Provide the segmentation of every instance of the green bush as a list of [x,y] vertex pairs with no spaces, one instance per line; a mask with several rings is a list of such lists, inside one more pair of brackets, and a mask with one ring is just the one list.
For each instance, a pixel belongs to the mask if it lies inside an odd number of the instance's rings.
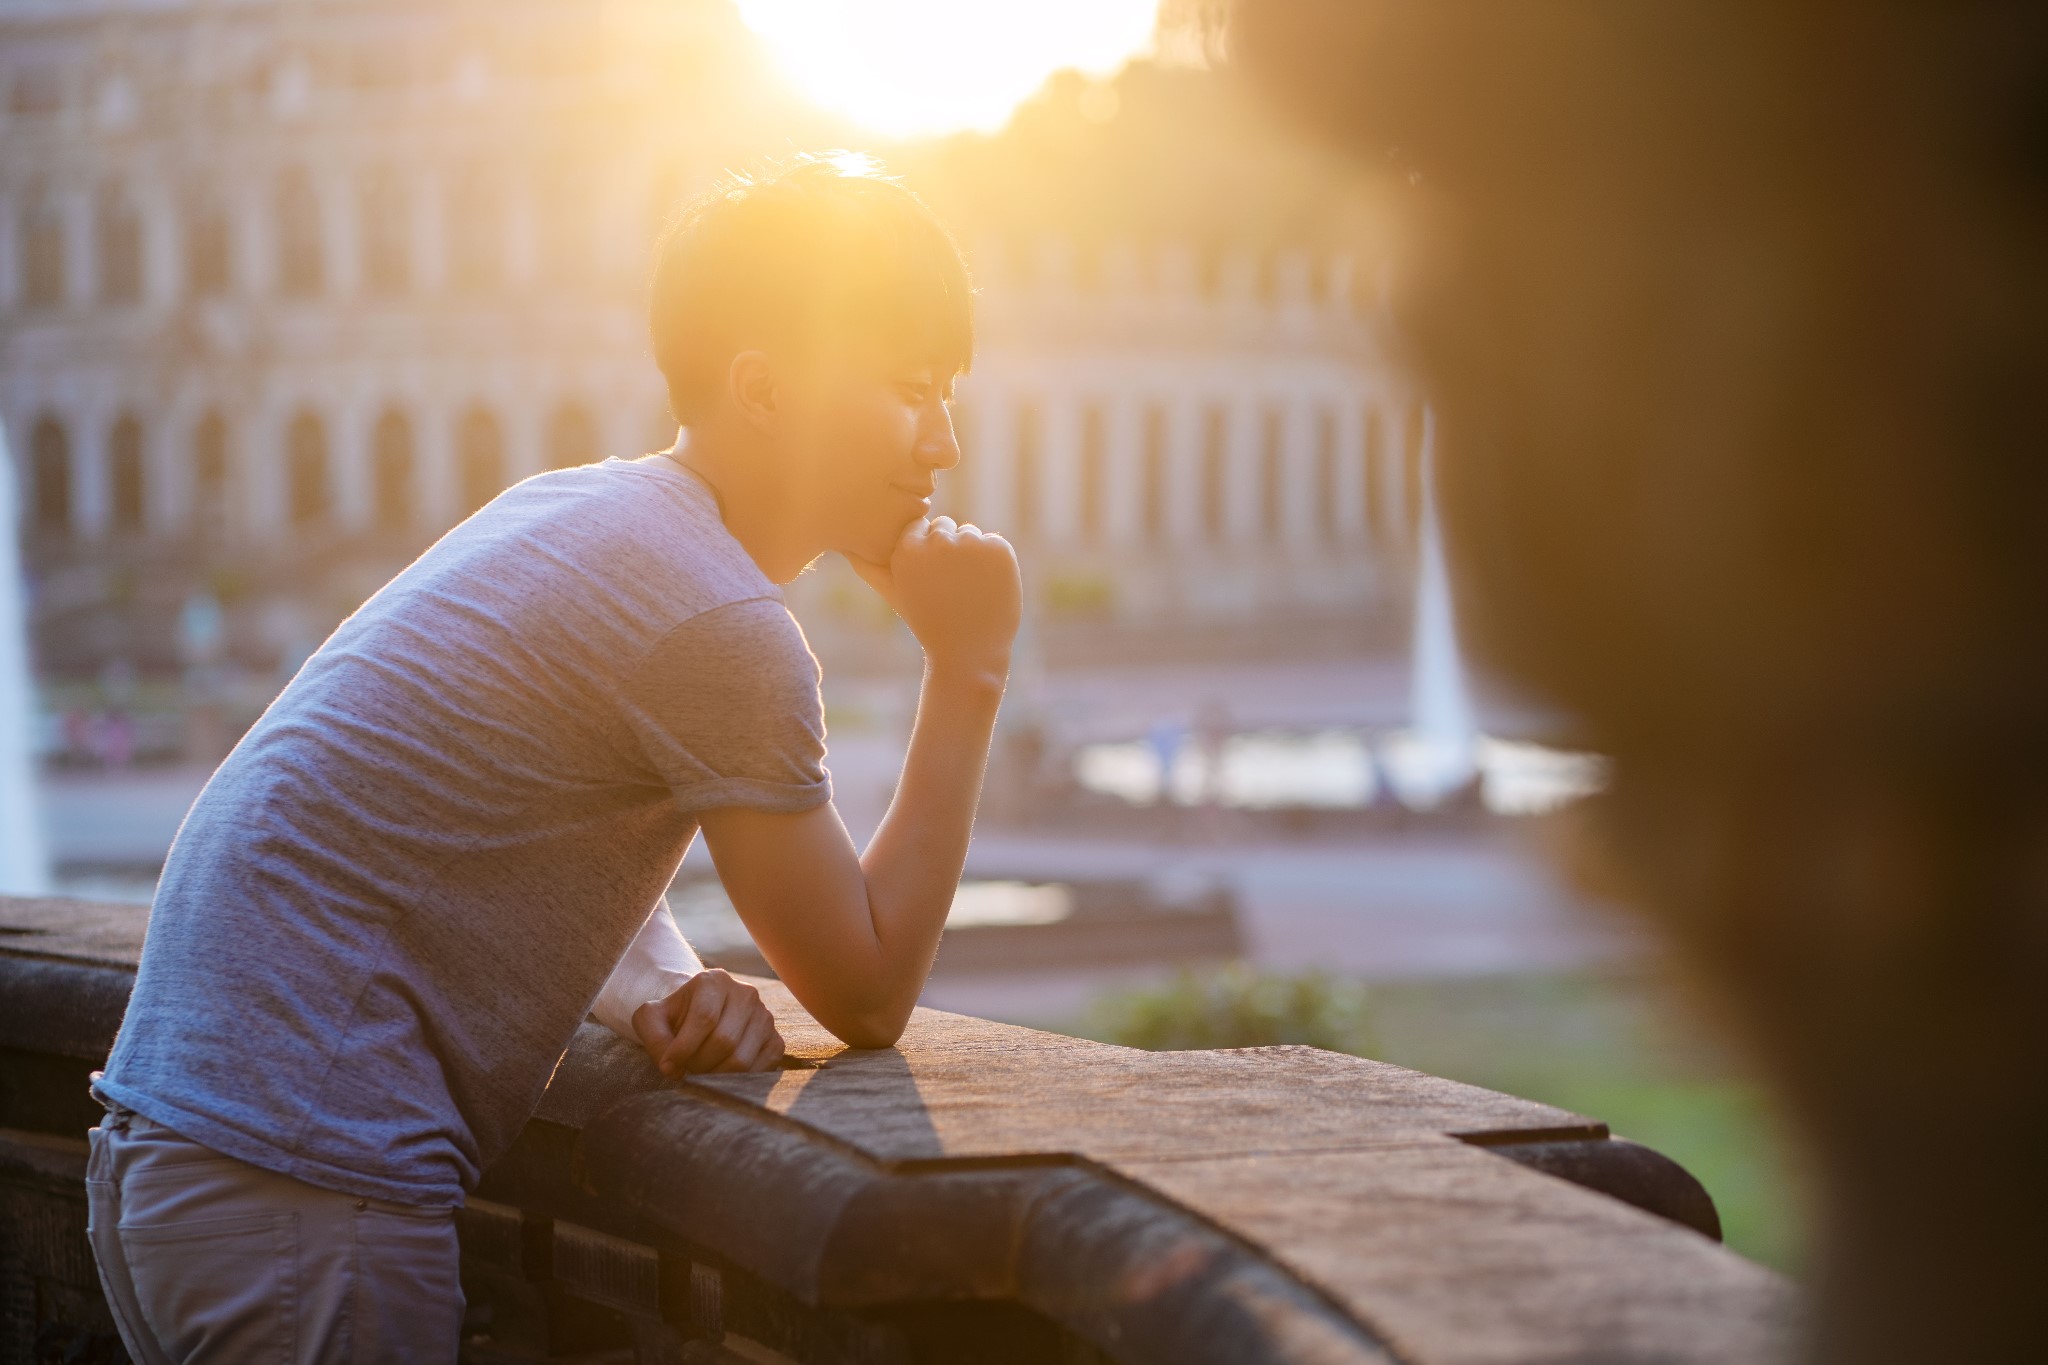
[[1108,577],[1074,573],[1054,576],[1045,584],[1043,600],[1046,609],[1051,615],[1070,618],[1105,617],[1111,614],[1115,605],[1115,585]]
[[1259,972],[1243,964],[1201,973],[1185,970],[1164,987],[1120,993],[1098,1004],[1088,1033],[1103,1040],[1151,1050],[1179,1050],[1301,1044],[1367,1056],[1376,1050],[1366,990],[1317,972],[1296,976]]

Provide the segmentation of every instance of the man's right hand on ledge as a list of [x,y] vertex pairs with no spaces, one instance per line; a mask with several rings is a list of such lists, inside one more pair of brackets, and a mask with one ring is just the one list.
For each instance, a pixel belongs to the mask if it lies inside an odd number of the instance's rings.
[[774,1018],[754,987],[736,979],[720,968],[705,968],[665,998],[646,1002],[636,1010],[631,1021],[643,1046],[664,1075],[677,1079],[687,1073],[766,1071],[775,1067],[784,1055],[784,1044]]

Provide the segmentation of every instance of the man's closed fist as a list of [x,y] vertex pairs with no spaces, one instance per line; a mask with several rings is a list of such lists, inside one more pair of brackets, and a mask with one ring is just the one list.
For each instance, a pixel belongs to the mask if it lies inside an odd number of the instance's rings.
[[886,567],[857,559],[849,560],[863,579],[875,588],[910,628],[932,662],[1006,674],[1021,615],[1021,579],[1014,549],[1000,536],[943,516],[912,522],[901,535]]
[[773,1017],[755,988],[716,968],[706,968],[665,998],[641,1004],[632,1017],[633,1028],[649,1055],[666,1077],[679,1077],[687,1073],[767,1071],[776,1067],[784,1054],[784,1044]]

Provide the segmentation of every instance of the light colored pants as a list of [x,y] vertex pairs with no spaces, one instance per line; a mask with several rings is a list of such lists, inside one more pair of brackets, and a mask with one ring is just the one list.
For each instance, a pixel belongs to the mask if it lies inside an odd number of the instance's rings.
[[415,1362],[451,1365],[456,1360],[463,1312],[454,1210],[413,1207],[324,1190],[229,1158],[125,1109],[114,1108],[92,1133],[88,1170],[89,1234],[104,1289],[121,1335],[137,1365],[314,1365]]

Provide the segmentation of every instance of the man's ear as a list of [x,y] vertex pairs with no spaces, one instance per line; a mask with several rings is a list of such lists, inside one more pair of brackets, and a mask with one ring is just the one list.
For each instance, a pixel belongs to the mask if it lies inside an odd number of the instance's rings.
[[728,396],[744,419],[753,429],[764,435],[773,435],[778,424],[777,385],[773,364],[765,352],[748,350],[736,353],[727,369]]

